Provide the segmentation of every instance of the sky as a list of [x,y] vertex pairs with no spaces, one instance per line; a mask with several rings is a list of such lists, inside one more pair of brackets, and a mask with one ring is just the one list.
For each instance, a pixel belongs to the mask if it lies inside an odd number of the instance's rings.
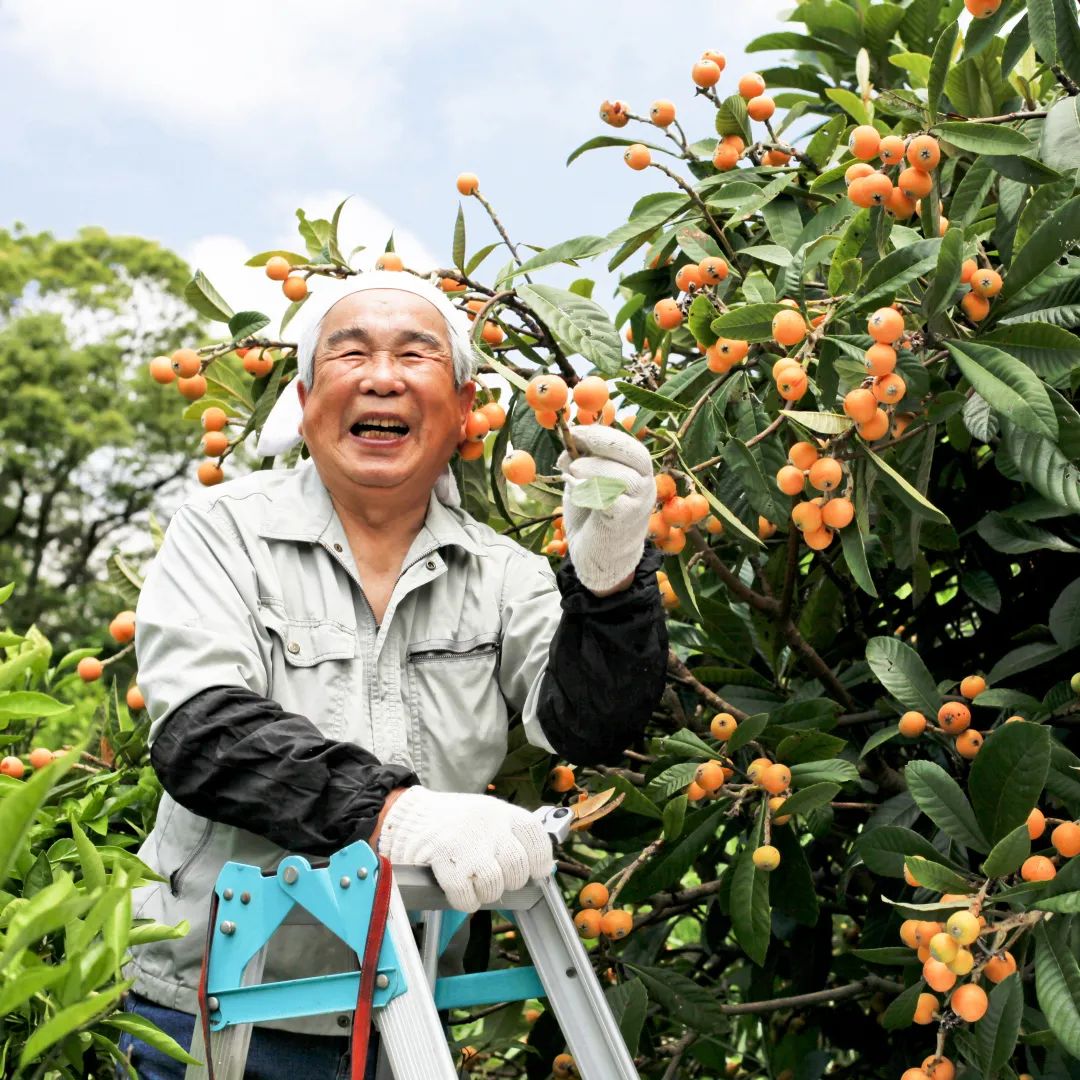
[[[342,217],[342,248],[368,245],[354,265],[368,266],[391,232],[408,266],[448,265],[460,171],[473,171],[516,242],[545,246],[576,235],[605,233],[622,222],[636,197],[657,189],[657,175],[631,172],[617,149],[595,150],[566,168],[567,153],[592,136],[614,133],[596,115],[601,100],[622,98],[641,114],[655,98],[671,98],[691,140],[711,134],[712,108],[694,97],[688,71],[704,49],[719,49],[729,60],[719,89],[732,92],[740,74],[776,63],[776,54],[743,54],[751,38],[775,28],[793,0],[711,0],[666,7],[630,0],[615,4],[547,0],[542,4],[449,0],[311,0],[299,6],[270,0],[187,0],[182,4],[113,0],[104,6],[79,0],[0,0],[0,90],[8,104],[0,150],[4,227],[16,221],[66,237],[85,224],[156,239],[205,272],[236,310],[255,308],[275,314],[284,304],[277,287],[243,263],[254,252],[281,247],[303,250],[295,226],[295,209],[327,217],[341,199],[351,196]],[[470,252],[498,238],[474,200],[466,207]],[[503,264],[492,255],[490,273]]]

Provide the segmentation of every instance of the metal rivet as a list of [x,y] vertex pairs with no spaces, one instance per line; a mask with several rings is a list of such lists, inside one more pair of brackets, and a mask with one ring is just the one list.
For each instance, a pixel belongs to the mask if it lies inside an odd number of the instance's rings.
[[236,929],[236,925],[234,922],[226,920],[221,923],[220,927],[221,933],[222,933],[228,936],[234,934]]
[[290,641],[287,646],[288,651],[292,654],[296,654],[300,652],[301,647],[299,643],[295,641]]
[[428,560],[425,565],[427,570],[432,571],[436,569],[436,563],[432,560]]
[[346,889],[350,887],[351,883],[351,879],[347,876],[342,876],[339,882],[341,888]]
[[207,1007],[210,1012],[215,1012],[219,1011],[220,1005],[219,999],[213,996],[207,997]]
[[577,973],[576,969],[571,967],[567,969],[565,973],[567,977],[572,979],[577,977]]
[[296,882],[298,878],[298,870],[293,866],[287,866],[283,873],[283,879],[286,884],[292,884]]
[[358,879],[363,880],[367,878],[368,874],[367,868],[362,867],[358,869],[357,874]]
[[345,1015],[339,1015],[336,1022],[339,1027],[344,1028],[348,1027],[350,1023],[350,1018]]
[[335,543],[333,546],[335,551],[339,553],[343,551],[343,546],[339,543]]
[[389,985],[389,977],[385,974],[380,974],[375,978],[376,986],[380,989],[386,989]]
[[232,888],[226,888],[223,893],[223,899],[226,901],[230,901],[233,897],[234,893]]
[[240,896],[240,902],[245,905],[249,903],[251,899],[250,893],[245,891]]

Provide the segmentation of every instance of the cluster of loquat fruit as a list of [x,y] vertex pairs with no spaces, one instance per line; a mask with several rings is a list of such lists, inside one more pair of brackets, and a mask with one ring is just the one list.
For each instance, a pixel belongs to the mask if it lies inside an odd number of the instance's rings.
[[[745,774],[750,783],[768,795],[769,827],[782,826],[790,822],[791,816],[780,813],[790,791],[792,777],[789,767],[763,756],[752,760],[746,768]],[[745,786],[740,785],[737,790],[726,790],[736,771],[735,764],[729,757],[725,756],[700,763],[686,790],[688,802],[697,803],[707,799],[715,800],[725,796],[738,797],[744,793]],[[710,734],[718,743],[727,743],[738,729],[737,719],[730,713],[722,712],[715,715],[710,723]],[[755,866],[762,871],[771,871],[780,865],[781,858],[779,850],[768,842],[754,849],[752,857]]]
[[606,884],[598,882],[587,883],[580,891],[578,898],[580,909],[574,915],[574,923],[580,936],[585,939],[595,939],[601,936],[609,940],[619,940],[627,936],[633,928],[633,918],[630,912],[625,909],[610,907],[610,891]]
[[834,494],[843,482],[845,474],[841,462],[832,457],[820,455],[818,448],[809,442],[801,441],[795,443],[788,451],[788,463],[776,473],[776,482],[780,491],[789,496],[803,496],[806,483],[823,494],[795,504],[791,512],[791,522],[799,529],[806,544],[813,550],[823,550],[831,544],[836,530],[846,527],[854,519],[854,507],[849,497]]
[[667,554],[674,555],[682,551],[686,543],[685,529],[702,521],[707,521],[706,529],[713,534],[720,534],[723,530],[722,522],[710,514],[710,504],[704,495],[697,491],[692,491],[684,497],[679,495],[675,479],[669,473],[660,473],[655,478],[657,509],[649,516],[648,535],[659,549]]
[[[929,730],[954,738],[954,747],[960,756],[969,760],[975,758],[985,741],[985,735],[970,727],[972,719],[970,708],[963,701],[948,701],[941,706],[937,715],[937,727],[930,726]],[[903,714],[898,723],[899,733],[910,738],[917,738],[928,730],[928,720],[924,714],[914,709]],[[960,695],[970,701],[987,689],[987,683],[980,675],[969,675],[960,681]],[[1006,722],[1023,721],[1022,716],[1010,716]]]
[[[880,207],[896,220],[907,220],[919,212],[921,201],[930,195],[934,187],[933,172],[940,162],[941,152],[938,140],[929,134],[916,135],[906,139],[897,135],[882,136],[874,126],[865,123],[854,128],[849,139],[849,150],[858,160],[845,171],[848,199],[861,209]],[[948,220],[941,216],[939,230],[943,236],[948,227]],[[877,170],[868,162],[877,157],[883,165]],[[889,172],[896,169],[895,184]]]

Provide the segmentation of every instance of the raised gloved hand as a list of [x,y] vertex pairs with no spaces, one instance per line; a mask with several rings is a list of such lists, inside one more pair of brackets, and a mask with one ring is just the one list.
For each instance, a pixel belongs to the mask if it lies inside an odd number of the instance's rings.
[[444,793],[413,785],[396,799],[384,819],[378,841],[378,850],[396,864],[429,865],[452,908],[475,912],[482,904],[495,902],[506,891],[523,887],[530,878],[541,878],[550,873],[554,862],[551,840],[540,821],[526,810],[487,795]]
[[[584,586],[594,592],[610,590],[632,574],[641,559],[648,527],[648,520],[657,498],[650,455],[639,441],[622,430],[596,424],[572,428],[572,437],[582,456],[572,460],[565,450],[556,463],[565,481],[563,515],[570,556],[578,578]],[[609,477],[622,481],[627,487],[607,510],[594,510],[574,505],[572,495],[576,487],[594,477]]]

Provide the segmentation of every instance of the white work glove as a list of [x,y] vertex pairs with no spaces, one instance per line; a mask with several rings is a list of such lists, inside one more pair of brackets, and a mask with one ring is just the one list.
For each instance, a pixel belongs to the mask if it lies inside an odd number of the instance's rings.
[[378,842],[379,853],[386,855],[393,864],[429,865],[452,908],[473,912],[483,904],[496,902],[505,891],[522,888],[530,878],[542,878],[551,873],[554,861],[551,839],[539,820],[528,811],[488,795],[444,793],[413,785],[395,800],[384,820]]
[[[572,460],[565,450],[556,462],[564,479],[563,519],[570,557],[578,578],[585,587],[594,592],[602,592],[613,588],[633,573],[642,557],[649,519],[656,500],[656,488],[649,454],[638,440],[622,430],[596,424],[571,428],[572,438],[582,455]],[[574,505],[572,495],[576,487],[592,477],[609,477],[625,482],[626,488],[607,510],[594,510]]]

